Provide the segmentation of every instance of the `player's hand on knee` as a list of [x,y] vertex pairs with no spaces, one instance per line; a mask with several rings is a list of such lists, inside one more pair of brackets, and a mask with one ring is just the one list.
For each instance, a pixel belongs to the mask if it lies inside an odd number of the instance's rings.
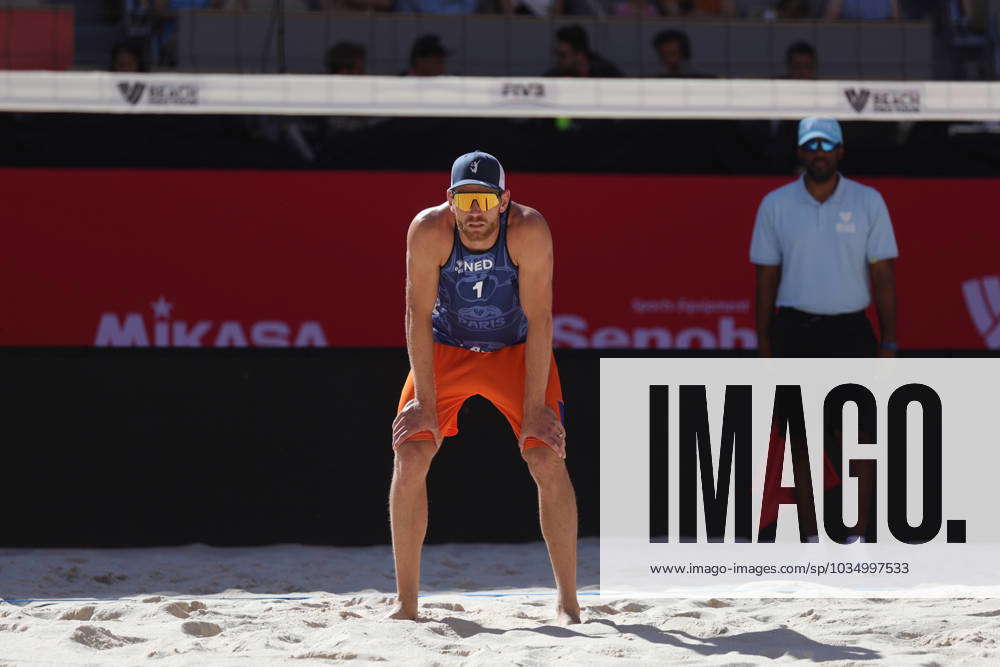
[[392,426],[392,444],[393,450],[416,435],[423,432],[430,432],[433,436],[435,444],[439,446],[442,439],[439,428],[437,415],[435,406],[424,406],[415,399],[411,399],[404,407],[394,420]]
[[562,458],[566,458],[566,431],[557,414],[548,405],[543,405],[533,410],[526,411],[519,440],[519,446],[522,450],[527,439],[535,438],[549,444],[554,451]]

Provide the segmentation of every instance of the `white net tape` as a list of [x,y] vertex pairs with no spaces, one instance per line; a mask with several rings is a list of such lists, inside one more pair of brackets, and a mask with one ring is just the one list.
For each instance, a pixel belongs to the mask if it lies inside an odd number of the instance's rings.
[[395,116],[631,118],[792,119],[819,114],[846,120],[1000,120],[1000,82],[881,82],[720,79],[593,79],[537,78],[188,74],[168,73],[123,75],[106,72],[0,72],[0,111],[127,113],[260,114]]

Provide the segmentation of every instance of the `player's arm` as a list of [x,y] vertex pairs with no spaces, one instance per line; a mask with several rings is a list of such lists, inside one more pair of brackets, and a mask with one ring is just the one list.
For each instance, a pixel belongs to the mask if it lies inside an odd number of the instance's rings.
[[518,263],[521,306],[528,320],[528,330],[525,346],[525,358],[526,372],[522,430],[519,445],[523,445],[527,438],[534,437],[551,445],[561,456],[565,458],[565,432],[557,415],[544,403],[552,357],[553,318],[552,313],[553,245],[548,224],[540,214],[531,209],[523,209],[518,229],[514,260]]
[[[880,326],[880,342],[883,344],[896,343],[896,306],[894,268],[894,259],[884,259],[870,264],[869,268],[874,298]],[[880,348],[879,356],[894,356],[894,349]]]
[[433,362],[434,348],[431,317],[437,293],[439,279],[441,230],[434,216],[429,216],[426,212],[417,216],[411,224],[407,235],[405,327],[408,353],[414,381],[415,397],[396,418],[393,424],[393,448],[398,446],[412,436],[423,431],[430,431],[439,445],[441,440],[436,413],[436,394]]
[[761,357],[773,357],[773,350],[771,334],[777,293],[780,280],[781,270],[781,265],[766,265],[756,264],[755,316],[758,339],[758,352]]

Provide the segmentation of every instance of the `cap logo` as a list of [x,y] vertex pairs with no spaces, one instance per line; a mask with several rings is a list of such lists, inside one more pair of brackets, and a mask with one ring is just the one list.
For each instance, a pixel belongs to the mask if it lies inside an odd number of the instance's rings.
[[471,162],[470,165],[470,171],[474,174],[478,173],[478,168],[480,160],[476,160]]

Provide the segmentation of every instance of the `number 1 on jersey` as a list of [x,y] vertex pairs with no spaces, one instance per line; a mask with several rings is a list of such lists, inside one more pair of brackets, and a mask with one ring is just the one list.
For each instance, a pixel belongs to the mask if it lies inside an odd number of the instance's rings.
[[482,298],[482,292],[484,283],[483,279],[474,284],[473,289],[475,292],[477,298]]

